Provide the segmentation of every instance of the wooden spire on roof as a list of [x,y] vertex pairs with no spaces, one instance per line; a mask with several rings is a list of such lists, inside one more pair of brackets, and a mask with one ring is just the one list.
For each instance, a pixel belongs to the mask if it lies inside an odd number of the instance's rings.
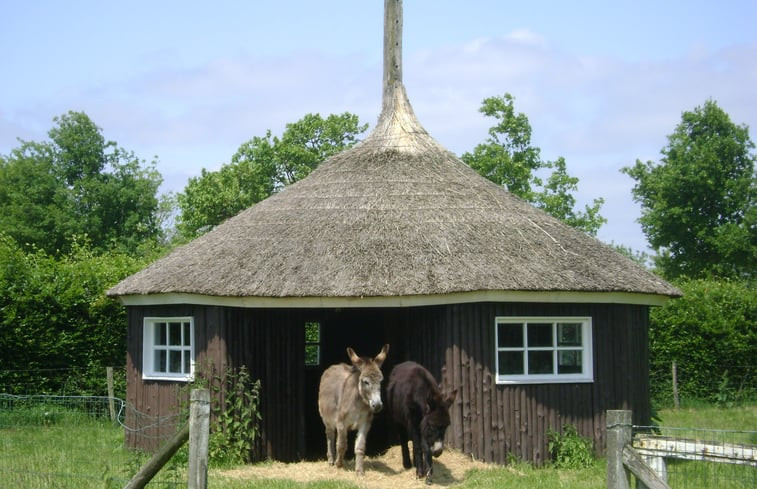
[[385,149],[393,149],[416,153],[426,150],[441,151],[447,151],[435,141],[422,126],[415,115],[408,99],[402,80],[402,0],[385,0],[384,39],[383,87],[382,110],[376,126],[369,136],[365,139],[364,144],[376,146]]

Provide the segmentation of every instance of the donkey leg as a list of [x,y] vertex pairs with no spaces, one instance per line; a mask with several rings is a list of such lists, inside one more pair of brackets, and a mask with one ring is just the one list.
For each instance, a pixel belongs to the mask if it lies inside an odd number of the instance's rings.
[[336,454],[335,467],[342,468],[344,464],[344,458],[347,447],[347,429],[342,423],[337,424],[336,435]]
[[432,484],[433,466],[433,460],[431,451],[429,447],[424,442],[423,453],[424,466],[425,474],[426,479],[425,480],[426,484]]
[[335,459],[335,453],[336,433],[335,429],[330,427],[326,427],[325,432],[326,436],[327,452],[327,458],[329,465],[334,465]]
[[365,426],[361,426],[358,430],[355,441],[355,470],[358,475],[364,475],[364,460],[366,444],[367,435],[370,425]]
[[406,429],[400,427],[399,432],[403,466],[405,469],[409,469],[413,467],[413,464],[410,455],[408,445],[408,437]]
[[426,472],[424,453],[424,446],[425,442],[422,438],[419,429],[413,431],[412,437],[413,445],[413,462],[416,469],[416,476],[419,480],[424,477]]

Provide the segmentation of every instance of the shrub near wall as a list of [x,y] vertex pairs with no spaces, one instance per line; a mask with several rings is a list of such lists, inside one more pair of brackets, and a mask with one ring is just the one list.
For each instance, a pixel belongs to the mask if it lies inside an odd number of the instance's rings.
[[117,252],[100,255],[93,254],[86,245],[76,245],[70,254],[57,259],[39,250],[27,254],[9,237],[0,235],[0,351],[4,352],[0,370],[0,392],[31,393],[104,394],[104,366],[122,366],[125,362],[125,310],[120,304],[104,295],[106,289],[142,266],[142,262]]
[[651,388],[653,399],[662,405],[670,405],[672,401],[672,362],[676,362],[677,366],[679,395],[682,401],[693,400],[721,403],[743,402],[757,399],[757,385],[755,377],[757,373],[757,293],[753,283],[723,280],[690,280],[676,284],[684,293],[683,297],[668,302],[665,306],[653,309],[650,320]]

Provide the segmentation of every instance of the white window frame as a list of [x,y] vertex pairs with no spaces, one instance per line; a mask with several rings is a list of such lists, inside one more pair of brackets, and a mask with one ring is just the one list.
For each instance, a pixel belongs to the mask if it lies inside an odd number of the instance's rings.
[[[550,316],[521,316],[517,317],[503,316],[497,316],[495,320],[494,328],[495,362],[496,380],[497,384],[579,383],[588,383],[593,382],[593,342],[592,317]],[[553,351],[553,374],[500,374],[499,359],[499,354],[506,351],[523,352],[524,372],[528,372],[528,351]],[[552,323],[552,337],[552,347],[528,347],[527,323]],[[581,343],[580,347],[573,346],[561,347],[556,344],[557,327],[558,323],[581,323]],[[498,339],[500,324],[524,324],[523,339],[524,346],[520,347],[500,347]],[[571,351],[581,351],[582,357],[582,373],[556,373],[558,366],[558,352]]]
[[[194,318],[190,316],[182,316],[180,317],[145,317],[143,321],[143,353],[142,378],[150,380],[191,381],[194,375],[195,361]],[[155,354],[156,350],[177,351],[182,351],[182,366],[184,358],[184,352],[189,352],[190,360],[190,365],[189,372],[185,372],[182,367],[182,372],[169,372],[156,370],[155,361]],[[185,345],[185,331],[183,327],[180,328],[182,339],[180,345],[155,345],[155,329],[157,324],[172,323],[174,322],[189,323],[189,345]]]

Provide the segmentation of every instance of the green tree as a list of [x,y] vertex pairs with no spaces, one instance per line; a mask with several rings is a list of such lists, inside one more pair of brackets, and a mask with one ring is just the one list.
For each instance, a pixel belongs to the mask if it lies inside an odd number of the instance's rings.
[[[485,142],[476,146],[472,153],[462,154],[462,160],[484,177],[507,188],[511,192],[574,227],[594,236],[606,220],[598,213],[604,201],[600,198],[594,200],[591,206],[587,205],[583,211],[574,209],[576,202],[573,194],[578,189],[578,179],[568,175],[564,158],[560,157],[554,162],[542,161],[539,148],[531,144],[532,127],[524,113],[515,113],[514,98],[508,92],[503,96],[491,97],[484,100],[480,112],[489,117],[494,117],[498,122],[488,130],[489,136]],[[543,170],[553,170],[545,184],[537,174]]]
[[46,245],[49,249],[54,250],[63,248],[74,224],[73,217],[66,212],[69,203],[65,188],[56,174],[53,151],[50,145],[31,142],[24,142],[21,147],[14,149],[8,158],[0,158],[0,231],[13,237],[16,241],[29,247]]
[[537,207],[541,208],[551,215],[559,218],[572,227],[582,230],[592,235],[596,235],[599,229],[607,220],[598,213],[604,201],[602,198],[595,199],[591,206],[585,206],[584,211],[575,211],[576,200],[573,193],[578,191],[578,178],[569,176],[567,172],[566,165],[563,157],[559,157],[555,162],[550,162],[544,166],[553,170],[540,191],[535,192],[533,202]]
[[621,170],[637,182],[632,191],[635,200],[641,204],[643,214],[639,220],[651,246],[658,254],[657,265],[666,277],[753,277],[757,264],[757,217],[754,143],[750,139],[747,126],[734,124],[728,115],[711,99],[705,105],[683,113],[681,121],[668,138],[668,143],[661,151],[660,163],[636,161],[635,165]]
[[30,385],[39,392],[58,391],[64,383],[76,383],[76,393],[95,393],[96,385],[102,386],[102,370],[98,370],[98,379],[70,378],[71,368],[92,371],[92,367],[119,366],[125,363],[126,333],[126,314],[124,308],[116,301],[105,296],[103,292],[122,279],[145,266],[154,256],[134,258],[123,252],[95,253],[88,243],[75,240],[71,245],[71,251],[63,255],[53,256],[40,249],[25,251],[10,237],[0,233],[0,349],[3,353],[0,385],[15,386],[25,393]]
[[757,384],[754,379],[754,367],[757,363],[757,294],[752,283],[747,281],[702,279],[688,280],[679,280],[676,285],[683,291],[683,297],[668,301],[664,306],[652,309],[650,316],[650,385],[653,397],[658,401],[667,404],[672,399],[671,366],[674,360],[677,364],[680,396],[684,399],[727,402],[734,401],[754,400],[757,395]]
[[157,192],[162,179],[155,167],[155,162],[148,164],[112,141],[105,140],[99,127],[83,112],[70,112],[54,119],[55,125],[49,132],[50,142],[22,142],[8,156],[0,159],[0,231],[12,237],[27,249],[39,248],[53,254],[64,253],[69,250],[73,236],[87,236],[94,249],[102,251],[118,246],[132,251],[147,240],[153,240],[158,237],[160,229]]
[[305,177],[326,158],[355,144],[359,135],[367,129],[367,124],[360,124],[356,115],[345,112],[340,115],[330,115],[324,119],[318,114],[308,114],[295,123],[289,123],[281,137],[272,136],[270,129],[264,137],[254,137],[241,145],[228,164],[223,165],[217,172],[203,169],[200,176],[192,178],[177,198],[180,212],[177,225],[179,234],[186,238],[191,238],[199,235],[290,184]]

